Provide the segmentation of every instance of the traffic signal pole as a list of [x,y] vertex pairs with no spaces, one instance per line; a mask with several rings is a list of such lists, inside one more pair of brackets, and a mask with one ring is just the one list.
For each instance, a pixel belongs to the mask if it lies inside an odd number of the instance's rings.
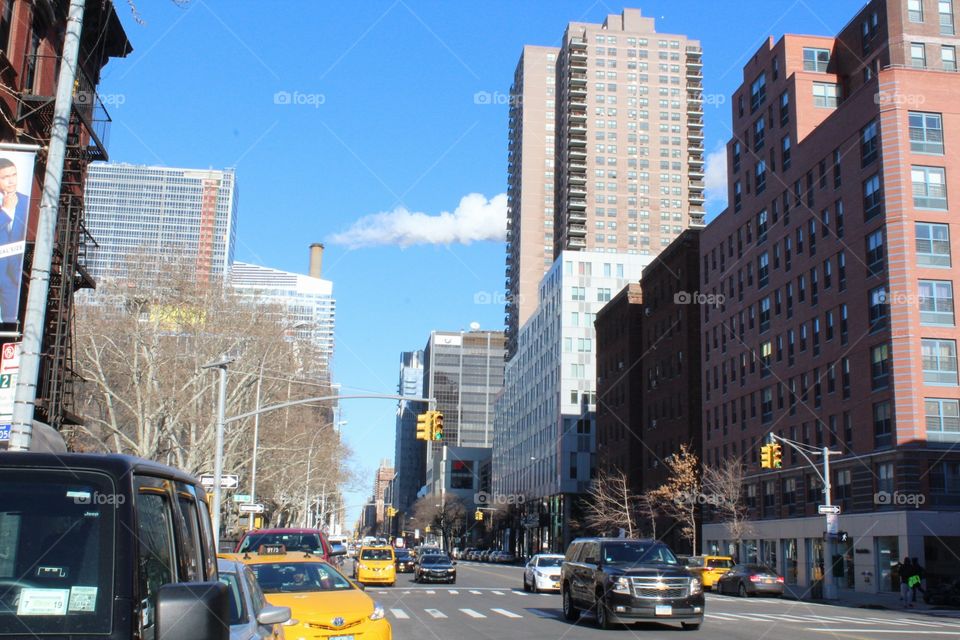
[[[831,450],[825,446],[819,449],[770,433],[769,437],[771,442],[781,442],[799,452],[818,475],[823,483],[824,507],[832,507],[832,490],[830,466],[830,455],[841,455],[841,452]],[[823,597],[827,600],[835,600],[837,596],[837,588],[834,582],[833,562],[835,541],[838,531],[838,513],[824,513],[825,521],[824,550]],[[806,454],[823,456],[822,473],[816,463]]]

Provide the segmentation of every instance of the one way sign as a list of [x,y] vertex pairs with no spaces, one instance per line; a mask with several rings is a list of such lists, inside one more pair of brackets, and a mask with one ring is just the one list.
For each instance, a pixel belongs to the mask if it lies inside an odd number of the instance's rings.
[[[235,474],[222,474],[220,485],[221,489],[236,489],[239,485],[239,476]],[[200,476],[200,483],[205,487],[211,488],[215,486],[215,476],[212,474],[204,474]]]

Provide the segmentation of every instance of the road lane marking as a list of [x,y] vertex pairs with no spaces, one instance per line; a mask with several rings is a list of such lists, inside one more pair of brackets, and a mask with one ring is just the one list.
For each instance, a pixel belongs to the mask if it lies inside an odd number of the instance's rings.
[[475,590],[470,590],[469,593],[475,595],[479,595],[483,594],[479,591]]
[[440,611],[436,609],[425,609],[424,611],[436,619],[447,618],[445,614]]
[[[853,628],[846,629],[842,628],[807,628],[806,631],[811,631],[825,633],[841,633],[845,632],[854,633],[879,634],[904,634],[904,629],[875,629]],[[957,631],[910,630],[908,635],[944,635],[957,636]]]
[[401,609],[390,609],[392,615],[397,619],[409,619],[409,615]]
[[503,595],[505,594],[501,591],[494,590],[491,592],[495,595]]
[[426,590],[425,593],[429,595],[433,595],[437,592],[434,590]]
[[448,589],[448,593],[452,595],[458,595],[460,591],[456,590],[451,590],[453,589],[449,590]]
[[459,610],[464,613],[473,618],[486,618],[486,616],[472,609],[464,608]]
[[497,608],[493,608],[492,611],[493,611],[508,618],[522,618],[522,616],[504,609]]

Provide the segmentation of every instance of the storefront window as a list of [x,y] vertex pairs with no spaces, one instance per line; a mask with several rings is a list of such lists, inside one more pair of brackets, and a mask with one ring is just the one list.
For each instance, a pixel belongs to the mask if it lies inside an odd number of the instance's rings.
[[758,541],[754,539],[744,540],[744,554],[745,562],[749,564],[754,564],[759,563],[759,556]]
[[877,562],[878,590],[882,592],[899,592],[899,577],[895,568],[899,561],[899,549],[898,538],[894,536],[875,537]]
[[813,582],[822,580],[824,572],[823,540],[819,538],[808,538],[806,541],[806,564],[808,583],[812,584]]
[[776,540],[763,540],[760,542],[761,554],[760,563],[775,569],[778,569],[777,556],[777,549]]
[[798,581],[798,552],[796,539],[786,539],[781,541],[782,556],[783,560],[782,565],[784,578],[786,583],[795,585]]

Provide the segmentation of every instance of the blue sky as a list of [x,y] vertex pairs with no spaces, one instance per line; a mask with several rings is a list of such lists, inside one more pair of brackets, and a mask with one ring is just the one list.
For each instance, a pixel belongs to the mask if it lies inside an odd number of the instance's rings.
[[[466,330],[473,321],[490,330],[503,328],[504,247],[489,223],[501,211],[506,182],[507,108],[499,98],[507,94],[523,44],[557,45],[568,21],[601,22],[624,5],[588,0],[489,0],[482,2],[375,0],[351,3],[304,0],[194,0],[181,8],[171,1],[138,0],[144,24],[136,24],[124,0],[114,0],[135,51],[126,59],[109,63],[99,88],[113,120],[109,144],[111,161],[205,168],[236,167],[240,189],[238,260],[306,274],[310,242],[325,242],[324,277],[333,279],[338,308],[334,378],[345,390],[395,393],[400,351],[423,348],[431,330]],[[864,3],[859,0],[743,0],[735,3],[710,0],[658,0],[629,4],[656,18],[659,33],[684,33],[703,42],[705,93],[727,97],[724,103],[706,106],[706,151],[717,152],[729,136],[730,94],[740,82],[742,66],[768,36],[789,33],[835,34]],[[344,434],[368,483],[362,491],[348,495],[350,524],[370,491],[377,461],[394,455],[394,402],[357,400],[343,404]],[[368,247],[337,243],[359,237],[344,233],[362,218]],[[707,203],[714,216],[724,206],[722,194]],[[395,213],[398,208],[432,217],[453,211],[443,220]],[[494,294],[495,305],[475,303],[481,293]],[[394,215],[363,218],[387,211]]]

